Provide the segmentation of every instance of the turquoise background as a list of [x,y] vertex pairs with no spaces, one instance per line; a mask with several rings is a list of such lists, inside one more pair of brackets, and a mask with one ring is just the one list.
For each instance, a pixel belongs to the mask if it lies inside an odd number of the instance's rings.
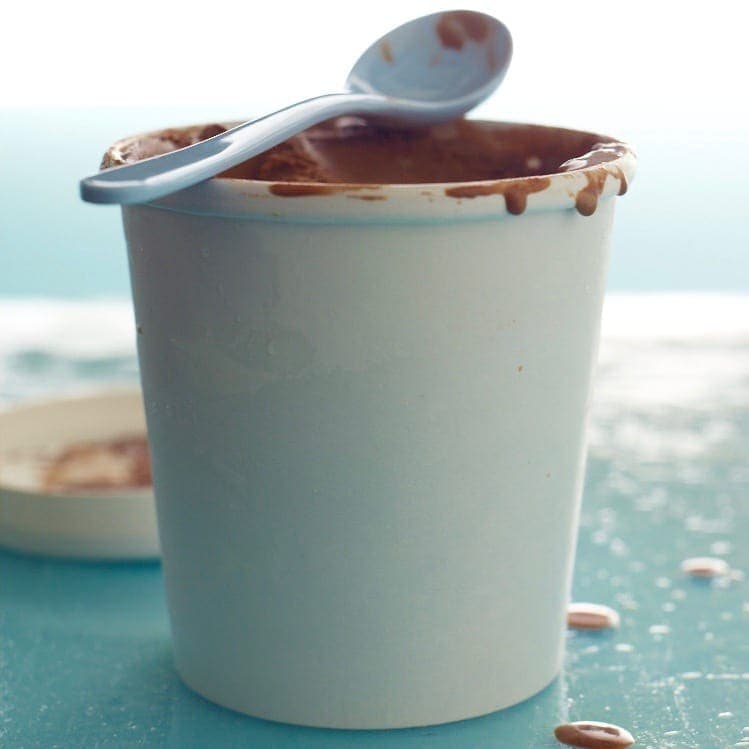
[[[207,112],[199,107],[136,109],[0,110],[0,206],[0,295],[47,295],[59,297],[129,294],[124,246],[117,208],[86,205],[78,199],[77,180],[96,170],[105,147],[122,135],[173,124],[242,117],[243,112]],[[619,206],[609,280],[610,290],[749,290],[749,222],[746,218],[746,175],[749,170],[749,134],[742,132],[660,132],[641,128],[619,134],[635,144],[640,160],[637,180]]]

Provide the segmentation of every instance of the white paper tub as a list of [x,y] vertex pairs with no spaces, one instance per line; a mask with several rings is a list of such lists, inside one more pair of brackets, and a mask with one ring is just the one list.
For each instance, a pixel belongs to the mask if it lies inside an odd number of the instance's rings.
[[[449,722],[494,711],[530,697],[554,679],[560,667],[585,456],[584,439],[615,199],[620,183],[632,173],[634,157],[628,153],[605,165],[551,177],[547,188],[529,195],[525,213],[510,216],[501,193],[461,199],[444,194],[452,185],[387,186],[283,198],[258,181],[213,180],[150,205],[124,208],[168,599],[177,668],[190,687],[222,705],[270,720],[329,727],[388,728]],[[575,210],[576,197],[606,174],[594,214],[585,217]]]

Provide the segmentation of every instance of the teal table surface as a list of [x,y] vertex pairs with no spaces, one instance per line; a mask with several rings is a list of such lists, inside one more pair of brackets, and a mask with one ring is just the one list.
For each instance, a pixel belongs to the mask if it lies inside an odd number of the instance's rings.
[[[516,707],[481,718],[442,726],[383,732],[326,731],[274,724],[226,711],[200,698],[182,685],[173,668],[160,567],[155,564],[84,564],[33,558],[0,552],[0,746],[21,749],[36,747],[311,747],[457,748],[556,747],[551,729],[566,720],[603,720],[626,727],[637,737],[637,747],[717,749],[749,745],[749,582],[743,577],[749,563],[749,297],[628,296],[608,298],[590,433],[590,447],[574,584],[574,600],[610,604],[622,614],[620,629],[602,632],[569,631],[564,672],[547,690]],[[42,357],[37,343],[0,347],[6,385],[5,402],[38,392],[75,381],[108,381],[134,372],[132,352],[110,351],[111,367],[89,352],[53,347]],[[730,563],[731,574],[710,581],[687,578],[680,570],[680,561],[692,556],[718,556]]]

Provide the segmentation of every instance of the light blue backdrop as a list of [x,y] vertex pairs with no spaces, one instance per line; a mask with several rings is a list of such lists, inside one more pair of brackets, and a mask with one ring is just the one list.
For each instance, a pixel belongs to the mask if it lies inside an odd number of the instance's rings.
[[[77,179],[97,169],[99,157],[110,143],[122,135],[167,125],[207,120],[206,112],[197,107],[176,109],[0,110],[0,295],[42,295],[69,297],[128,294],[127,270],[118,208],[84,205],[77,197]],[[609,280],[611,290],[708,290],[749,291],[749,229],[746,176],[749,171],[749,133],[659,133],[644,129],[620,134],[635,143],[640,159],[639,175],[627,197],[620,201]],[[227,119],[238,118],[239,112],[219,112]]]

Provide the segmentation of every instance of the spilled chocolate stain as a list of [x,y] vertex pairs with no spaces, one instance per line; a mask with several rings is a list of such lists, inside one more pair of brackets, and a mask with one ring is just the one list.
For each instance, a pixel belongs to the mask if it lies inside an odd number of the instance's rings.
[[621,196],[627,193],[628,188],[628,184],[626,176],[620,166],[613,165],[609,168],[612,175],[618,179],[620,184],[619,189],[617,195]]
[[604,188],[609,172],[602,168],[588,170],[584,172],[587,182],[586,186],[579,190],[576,196],[575,205],[578,212],[584,216],[589,216],[593,214],[597,207],[598,199]]
[[570,159],[559,166],[559,172],[567,172],[584,170],[587,183],[577,194],[575,204],[578,212],[585,216],[592,215],[596,210],[599,197],[604,189],[606,180],[609,175],[619,180],[618,195],[623,195],[627,192],[628,186],[626,176],[620,166],[609,163],[622,157],[632,152],[628,144],[617,142],[596,143],[591,150],[581,156]]
[[381,55],[386,62],[392,63],[394,58],[393,57],[392,48],[390,44],[386,39],[380,43],[380,51]]
[[610,175],[619,181],[618,195],[624,195],[627,191],[627,177],[621,167],[610,162],[615,161],[632,152],[631,148],[625,143],[610,142],[612,143],[596,143],[591,150],[581,156],[577,156],[564,162],[559,168],[559,172],[573,172],[583,170],[587,183],[577,194],[575,198],[575,207],[582,216],[592,216],[598,206],[598,200],[606,184],[606,178]]
[[387,199],[387,196],[383,195],[346,195],[347,198],[365,201],[382,201]]
[[464,43],[470,40],[481,43],[488,37],[490,30],[488,21],[485,17],[469,11],[454,11],[443,13],[437,22],[436,32],[443,47],[458,50],[462,49]]
[[513,180],[504,180],[488,183],[462,185],[445,189],[445,195],[454,198],[470,198],[498,194],[504,197],[506,208],[508,212],[514,215],[519,215],[526,211],[528,195],[547,189],[551,183],[550,177],[528,177],[523,179]]
[[627,144],[619,142],[595,143],[591,150],[580,156],[572,158],[562,163],[559,168],[559,171],[574,171],[616,160],[632,152],[630,147]]
[[587,183],[576,195],[575,206],[579,213],[584,216],[591,216],[597,208],[598,200],[604,189],[607,178],[611,176],[619,180],[619,188],[617,194],[621,196],[625,194],[628,188],[627,179],[621,168],[615,165],[608,167],[601,165],[597,167],[584,171]]
[[[382,185],[354,184],[304,183],[282,182],[271,184],[268,189],[274,195],[285,197],[297,197],[327,195],[351,191],[364,190],[372,190],[381,189]],[[380,196],[370,196],[370,199],[379,199]],[[361,199],[367,199],[367,196],[361,196]],[[360,197],[358,196],[348,196],[351,197]]]
[[274,195],[286,197],[298,197],[314,195],[326,195],[341,192],[347,188],[343,185],[323,184],[293,183],[284,182],[271,184],[268,189]]

